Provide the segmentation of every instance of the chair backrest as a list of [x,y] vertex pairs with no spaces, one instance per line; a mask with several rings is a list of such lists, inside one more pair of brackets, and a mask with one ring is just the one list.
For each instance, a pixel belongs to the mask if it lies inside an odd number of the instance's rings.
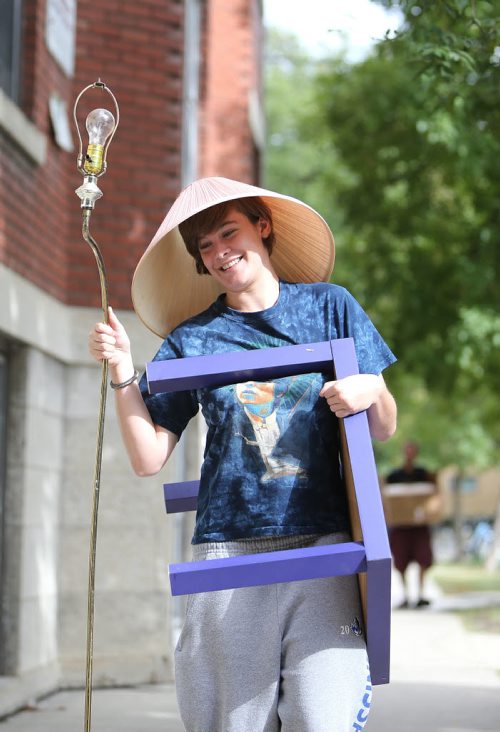
[[[275,582],[302,580],[314,577],[343,574],[358,574],[364,613],[372,684],[380,684],[389,682],[391,590],[391,557],[375,462],[366,412],[340,420],[341,442],[341,458],[349,503],[353,541],[344,544],[218,560],[170,565],[172,595]],[[349,338],[309,344],[217,354],[149,363],[146,370],[150,392],[177,391],[202,387],[217,387],[249,380],[261,380],[318,371],[332,374],[338,379],[358,373],[358,369],[353,340]],[[196,507],[198,481],[164,485],[167,512],[191,510]]]

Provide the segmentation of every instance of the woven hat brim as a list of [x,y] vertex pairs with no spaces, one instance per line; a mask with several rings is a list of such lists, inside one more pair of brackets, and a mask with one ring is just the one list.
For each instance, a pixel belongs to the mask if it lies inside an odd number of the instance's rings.
[[155,334],[164,337],[183,321],[207,308],[223,290],[210,275],[200,275],[196,272],[194,259],[188,254],[177,225],[196,213],[216,204],[248,196],[260,196],[272,211],[275,240],[271,261],[279,277],[290,282],[309,282],[328,281],[333,269],[335,250],[333,235],[327,223],[315,210],[297,199],[253,186],[222,178],[210,178],[195,182],[182,193],[173,205],[136,267],[132,283],[132,298],[135,311],[144,324]]

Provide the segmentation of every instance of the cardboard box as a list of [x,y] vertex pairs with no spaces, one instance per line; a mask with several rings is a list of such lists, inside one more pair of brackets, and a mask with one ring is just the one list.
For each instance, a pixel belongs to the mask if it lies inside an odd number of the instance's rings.
[[410,526],[438,523],[442,517],[442,501],[435,485],[429,482],[418,482],[413,483],[389,483],[384,485],[382,489],[382,496],[387,526],[405,525]]

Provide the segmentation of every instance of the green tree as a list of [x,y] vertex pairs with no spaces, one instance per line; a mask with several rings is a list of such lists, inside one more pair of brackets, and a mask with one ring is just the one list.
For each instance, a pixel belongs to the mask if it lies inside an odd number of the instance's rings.
[[[304,55],[290,57],[291,45],[281,42],[277,56],[268,60],[267,108],[270,137],[267,184],[306,199],[323,213],[335,232],[338,253],[334,280],[347,286],[362,303],[399,357],[400,365],[388,371],[388,379],[400,405],[401,440],[413,435],[433,450],[436,467],[444,461],[492,463],[498,450],[500,431],[497,396],[500,385],[500,319],[498,314],[499,164],[498,49],[496,4],[487,2],[399,2],[406,20],[401,32],[378,43],[371,57],[353,66],[338,57],[313,62]],[[399,439],[382,451],[382,464],[399,458]]]
[[314,83],[322,63],[308,55],[295,35],[270,28],[267,38],[265,63],[266,73],[265,79],[267,143],[264,173],[264,182],[267,187],[312,202],[322,212],[331,210],[336,187],[324,184],[337,157],[332,142],[323,127],[316,122],[323,117],[323,111],[318,107],[320,103]]

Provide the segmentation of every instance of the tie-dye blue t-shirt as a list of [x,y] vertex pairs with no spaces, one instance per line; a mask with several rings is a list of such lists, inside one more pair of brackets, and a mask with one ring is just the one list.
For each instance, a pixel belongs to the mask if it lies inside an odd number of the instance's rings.
[[[276,379],[270,382],[251,382],[223,387],[149,395],[145,378],[141,379],[141,391],[153,421],[179,436],[200,406],[208,428],[200,482],[196,522],[193,543],[233,540],[251,537],[334,532],[346,530],[348,526],[346,499],[339,464],[338,421],[319,392],[324,382],[333,377],[313,373]],[[360,373],[378,374],[396,359],[356,300],[342,287],[326,283],[296,284],[280,282],[280,294],[275,306],[260,312],[242,312],[226,307],[223,295],[204,312],[184,322],[169,335],[155,356],[155,360],[318,342],[353,336]]]

